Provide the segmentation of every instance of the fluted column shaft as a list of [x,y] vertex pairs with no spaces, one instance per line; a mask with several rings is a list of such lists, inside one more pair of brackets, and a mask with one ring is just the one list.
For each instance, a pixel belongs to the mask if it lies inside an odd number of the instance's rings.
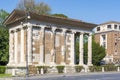
[[91,66],[92,64],[92,34],[89,34],[88,39],[88,65]]
[[24,43],[25,45],[24,38],[24,29],[22,27],[21,32],[21,52],[20,63],[25,63],[25,57],[24,48],[25,50]]
[[17,29],[14,34],[14,60],[17,65],[18,61],[18,53],[17,55],[18,49],[17,51],[18,43],[17,45],[18,41],[18,36]]
[[14,52],[13,47],[13,41],[14,33],[10,31],[9,32],[9,64],[13,63],[14,61],[14,53],[13,50]]
[[63,33],[62,31],[63,36],[63,40],[62,51],[62,60],[61,64],[64,65],[65,65],[66,59],[65,60],[66,56],[66,29],[63,29]]
[[51,64],[54,65],[56,60],[55,59],[56,54],[55,51],[55,39],[56,33],[55,32],[56,28],[52,28],[51,39],[52,37],[52,44],[51,57]]
[[79,53],[80,51],[79,56],[79,65],[83,65],[84,64],[83,61],[83,33],[80,33],[79,42]]
[[40,63],[38,64],[43,65],[44,63],[44,49],[45,51],[44,47],[45,43],[44,45],[45,35],[45,28],[43,27],[41,27],[41,37],[40,50]]
[[74,65],[75,63],[75,32],[72,32],[71,37],[71,63],[69,64]]

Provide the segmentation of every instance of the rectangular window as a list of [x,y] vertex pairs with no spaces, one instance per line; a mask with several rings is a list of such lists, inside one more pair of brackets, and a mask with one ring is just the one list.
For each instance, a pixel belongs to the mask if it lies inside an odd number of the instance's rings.
[[117,29],[117,25],[114,25],[114,29]]
[[102,34],[104,35],[101,35],[101,46],[105,47],[105,49],[107,45],[106,42],[106,34]]
[[106,36],[104,35],[102,35],[103,41],[107,40],[106,39]]
[[107,25],[107,29],[111,29],[111,25]]
[[97,27],[97,31],[100,31],[100,27]]
[[117,46],[117,42],[115,42],[115,46]]

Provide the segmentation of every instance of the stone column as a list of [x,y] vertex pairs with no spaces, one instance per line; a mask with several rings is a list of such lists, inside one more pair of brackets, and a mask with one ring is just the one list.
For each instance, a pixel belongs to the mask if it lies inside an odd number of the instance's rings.
[[88,66],[92,66],[92,34],[90,33],[88,37]]
[[40,63],[38,64],[43,65],[44,63],[44,47],[45,43],[44,45],[45,35],[45,27],[41,27],[41,37],[40,50]]
[[13,48],[13,44],[14,32],[10,30],[9,33],[9,64],[13,63],[14,61],[14,53],[13,50],[14,52]]
[[27,31],[27,51],[28,57],[27,55],[28,59],[28,63],[29,65],[32,64],[32,27],[29,23]]
[[55,55],[56,57],[55,48],[55,37],[56,33],[55,32],[56,28],[53,27],[52,30],[51,36],[52,40],[52,44],[51,57],[51,65],[55,65]]
[[25,46],[24,39],[24,28],[21,28],[21,53],[20,62],[23,66],[24,65],[26,60],[25,59],[25,55],[24,51],[25,47],[24,44]]
[[64,65],[65,65],[66,58],[65,60],[66,52],[66,29],[63,29],[63,33],[62,31],[63,36],[63,40],[62,51],[62,60],[61,64]]
[[18,56],[17,52],[18,52],[17,48],[18,44],[18,36],[17,29],[14,34],[14,60],[16,65],[18,62]]
[[83,65],[84,64],[83,61],[83,33],[80,33],[79,42],[79,53],[80,51],[79,56],[79,65]]
[[71,37],[71,63],[69,64],[74,65],[75,65],[75,32],[72,32]]

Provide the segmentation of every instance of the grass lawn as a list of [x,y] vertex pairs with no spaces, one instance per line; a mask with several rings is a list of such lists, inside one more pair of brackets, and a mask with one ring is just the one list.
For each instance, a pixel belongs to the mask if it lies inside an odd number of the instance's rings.
[[10,74],[0,74],[0,78],[12,77],[12,75]]

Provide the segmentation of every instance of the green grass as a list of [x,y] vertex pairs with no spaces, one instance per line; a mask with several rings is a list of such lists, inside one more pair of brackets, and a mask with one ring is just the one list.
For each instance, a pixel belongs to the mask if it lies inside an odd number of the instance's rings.
[[0,78],[12,77],[12,75],[10,74],[0,74]]

